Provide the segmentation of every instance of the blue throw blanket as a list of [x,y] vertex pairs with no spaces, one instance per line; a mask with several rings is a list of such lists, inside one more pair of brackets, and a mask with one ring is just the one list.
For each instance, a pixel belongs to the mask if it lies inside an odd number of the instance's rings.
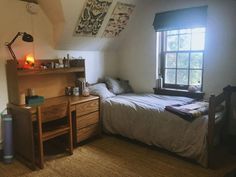
[[186,120],[191,121],[198,117],[203,116],[201,115],[206,115],[208,113],[208,109],[209,105],[207,102],[201,101],[197,101],[189,104],[181,105],[166,106],[165,109],[170,112],[175,114]]

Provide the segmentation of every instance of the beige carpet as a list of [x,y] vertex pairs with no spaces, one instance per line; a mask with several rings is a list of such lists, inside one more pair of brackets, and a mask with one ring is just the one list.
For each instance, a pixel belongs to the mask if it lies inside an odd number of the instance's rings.
[[75,149],[73,156],[67,156],[57,157],[56,159],[47,161],[43,170],[32,171],[30,170],[19,162],[15,160],[11,165],[7,165],[0,163],[0,177],[19,177],[17,176],[26,177],[223,177],[224,174],[236,167],[236,162],[235,157],[224,154],[224,158],[221,159],[221,166],[215,170],[205,169],[200,166],[186,160],[164,151],[141,144],[132,142],[111,136],[104,136],[101,138],[97,139]]

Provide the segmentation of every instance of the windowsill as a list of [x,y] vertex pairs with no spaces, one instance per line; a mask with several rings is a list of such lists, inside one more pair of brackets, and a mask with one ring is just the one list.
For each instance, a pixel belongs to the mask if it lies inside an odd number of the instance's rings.
[[163,95],[178,96],[183,96],[192,98],[197,99],[203,99],[205,93],[200,91],[194,92],[190,92],[187,90],[174,89],[166,88],[158,89],[160,88],[152,88],[154,89],[154,93],[157,94]]

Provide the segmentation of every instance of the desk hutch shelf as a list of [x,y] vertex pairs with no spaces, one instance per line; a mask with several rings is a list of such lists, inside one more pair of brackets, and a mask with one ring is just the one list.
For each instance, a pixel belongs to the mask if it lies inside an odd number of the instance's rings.
[[[85,65],[83,59],[82,65],[78,67],[50,69],[18,69],[18,65],[17,61],[12,60],[8,60],[6,66],[7,75],[9,102],[18,105],[20,104],[20,95],[23,93],[27,94],[27,89],[32,88],[35,90],[36,95],[40,95],[45,97],[46,99],[65,95],[65,87],[70,86],[75,86],[75,83],[78,78],[85,78]],[[44,60],[39,60],[37,63],[42,63]],[[45,60],[50,63],[50,62],[56,60]],[[36,67],[39,68],[39,66]]]

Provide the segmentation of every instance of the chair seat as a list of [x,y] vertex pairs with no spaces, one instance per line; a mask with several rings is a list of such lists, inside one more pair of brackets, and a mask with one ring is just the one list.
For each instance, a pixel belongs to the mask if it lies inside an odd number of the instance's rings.
[[44,141],[46,141],[55,137],[60,136],[64,134],[65,134],[69,133],[70,129],[70,127],[66,125],[62,125],[60,126],[50,127],[50,129],[47,129],[43,130],[42,135],[43,142]]

